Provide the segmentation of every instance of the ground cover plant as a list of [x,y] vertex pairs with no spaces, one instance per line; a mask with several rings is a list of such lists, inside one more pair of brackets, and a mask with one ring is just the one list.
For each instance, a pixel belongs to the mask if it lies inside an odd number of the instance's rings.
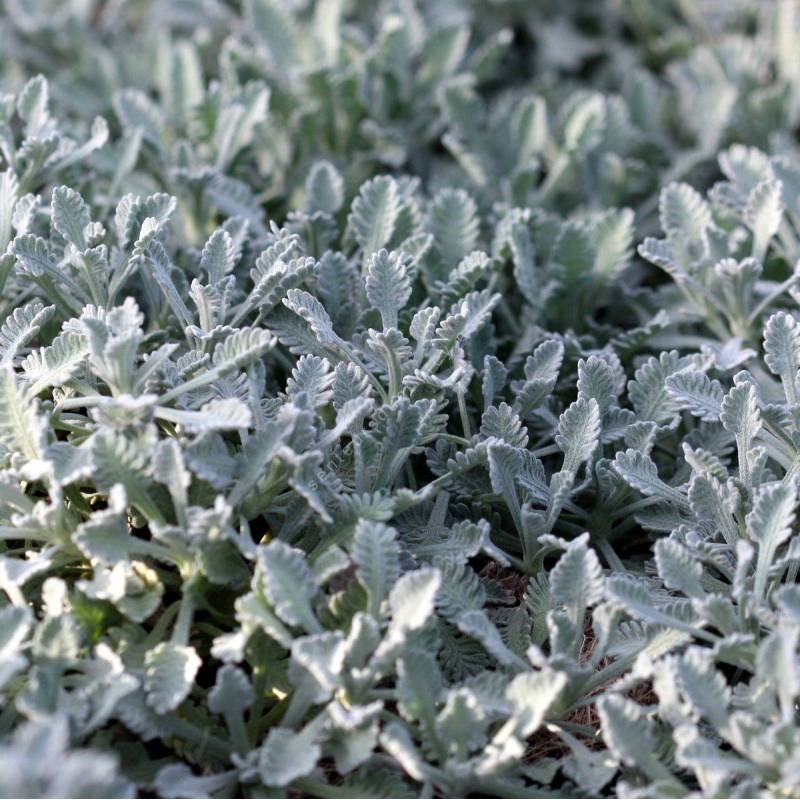
[[384,0],[6,0],[0,16],[0,797],[791,797],[800,794],[800,540],[796,528],[800,472],[800,7],[792,0],[603,0]]

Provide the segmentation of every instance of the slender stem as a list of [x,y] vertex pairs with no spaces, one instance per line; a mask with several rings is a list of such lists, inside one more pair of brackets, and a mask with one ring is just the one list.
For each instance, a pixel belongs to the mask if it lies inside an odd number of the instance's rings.
[[376,389],[384,403],[388,403],[390,398],[380,381],[374,375],[361,360],[358,356],[348,348],[343,347],[342,351],[344,355],[364,372],[370,382]]
[[230,759],[231,750],[229,744],[219,737],[209,733],[207,729],[201,728],[186,719],[172,715],[167,715],[159,719],[159,723],[168,729],[168,735],[172,735],[192,743],[198,748],[199,753],[195,754],[199,758],[205,751],[220,761],[226,761]]
[[459,389],[456,391],[458,402],[459,411],[465,440],[470,440],[472,435],[469,417],[466,406],[465,395],[463,389]]
[[402,386],[402,373],[396,353],[388,347],[383,349],[386,354],[389,379],[389,398],[394,398],[400,394]]
[[172,643],[182,646],[186,646],[189,641],[195,607],[195,603],[192,593],[191,581],[185,581],[183,588],[183,592],[179,608],[178,616],[176,620],[171,639]]
[[472,447],[472,442],[465,438],[454,434],[442,433],[437,433],[435,436],[426,438],[423,443],[433,440],[440,440],[448,441],[460,446],[469,448]]
[[214,382],[224,374],[225,369],[220,367],[215,367],[193,378],[168,391],[160,397],[160,404],[164,405],[189,391],[193,391]]
[[54,413],[57,412],[75,409],[93,407],[101,404],[109,399],[108,396],[98,395],[92,396],[82,396],[67,398],[59,402],[54,409]]
[[764,312],[772,303],[775,299],[788,290],[798,281],[798,277],[793,274],[765,296],[752,311],[747,318],[748,325],[753,324]]
[[237,709],[229,709],[223,714],[235,748],[241,755],[245,755],[251,750],[251,746],[244,720],[242,713]]
[[617,572],[626,572],[623,562],[615,552],[610,542],[606,538],[597,540],[597,546],[605,557],[612,569]]

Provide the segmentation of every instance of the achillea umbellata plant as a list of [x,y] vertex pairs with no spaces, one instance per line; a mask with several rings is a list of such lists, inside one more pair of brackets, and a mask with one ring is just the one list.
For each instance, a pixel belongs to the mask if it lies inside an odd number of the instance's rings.
[[590,8],[579,2],[366,2],[9,0],[0,21],[0,795],[11,797],[796,796],[800,791],[800,538],[796,532],[800,479],[800,67],[800,9],[793,3],[608,0]]

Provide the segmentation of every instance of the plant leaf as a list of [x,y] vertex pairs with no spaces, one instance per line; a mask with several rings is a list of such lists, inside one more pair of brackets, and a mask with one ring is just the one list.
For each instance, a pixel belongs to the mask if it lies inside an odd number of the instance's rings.
[[183,646],[164,641],[148,651],[145,657],[145,689],[148,705],[158,714],[164,714],[178,707],[189,694],[194,684],[195,677],[202,663],[194,648]]

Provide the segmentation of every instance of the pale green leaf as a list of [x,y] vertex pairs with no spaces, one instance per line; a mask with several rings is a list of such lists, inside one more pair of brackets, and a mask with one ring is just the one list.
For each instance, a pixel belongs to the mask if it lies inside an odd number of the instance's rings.
[[177,708],[188,696],[194,684],[195,677],[202,663],[194,648],[165,642],[157,645],[146,653],[145,660],[145,689],[148,705],[158,714],[164,714]]
[[321,632],[321,627],[314,614],[311,604],[317,590],[313,575],[301,551],[291,547],[278,539],[258,551],[258,562],[263,574],[262,585],[264,592],[280,618],[289,625],[302,627],[311,634]]
[[556,443],[564,454],[564,471],[570,473],[576,472],[579,466],[593,454],[598,443],[601,427],[600,412],[599,407],[595,399],[585,399],[581,398],[572,403],[563,413],[559,419]]
[[259,773],[262,781],[268,787],[285,787],[297,779],[305,776],[312,772],[321,756],[321,750],[314,740],[313,732],[309,728],[299,733],[283,727],[272,727],[259,751],[258,758]]
[[348,221],[365,256],[368,256],[380,249],[387,246],[394,232],[400,212],[400,198],[396,181],[389,176],[378,176],[362,185],[359,194],[353,202]]
[[356,566],[356,573],[369,598],[369,612],[377,618],[381,604],[400,577],[400,550],[396,540],[396,531],[379,522],[361,520],[356,527],[354,534],[352,556]]
[[399,252],[388,253],[385,249],[381,249],[369,258],[366,277],[366,290],[368,298],[373,307],[379,311],[384,329],[396,328],[398,323],[398,312],[404,308],[411,294],[411,285],[409,273],[409,259]]

